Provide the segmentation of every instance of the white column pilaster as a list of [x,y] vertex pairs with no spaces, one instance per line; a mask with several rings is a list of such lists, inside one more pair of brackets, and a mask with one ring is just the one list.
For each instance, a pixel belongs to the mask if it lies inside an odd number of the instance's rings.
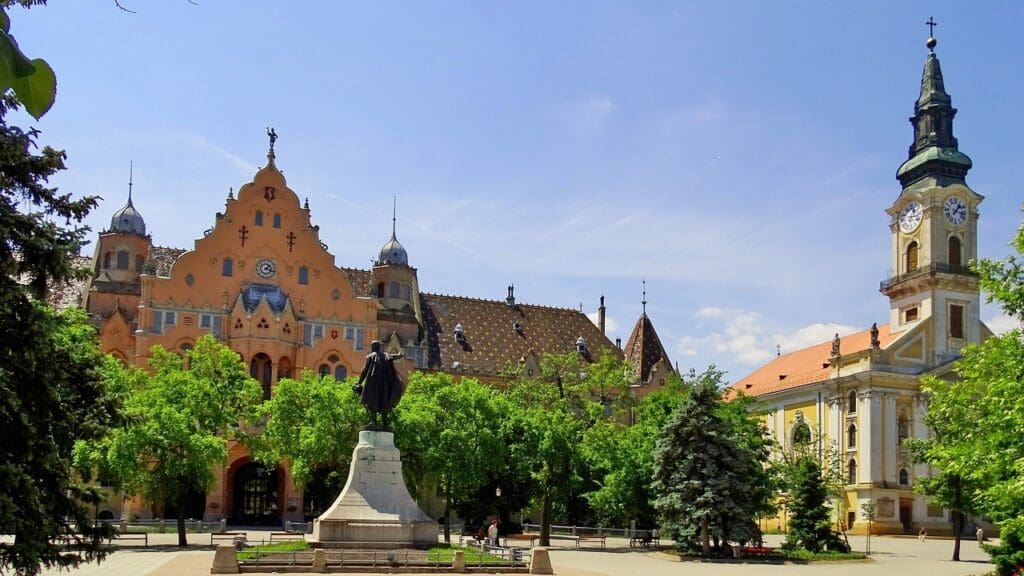
[[871,473],[873,466],[871,439],[871,429],[873,422],[871,405],[874,393],[870,391],[858,393],[858,402],[857,445],[858,483],[871,483]]
[[897,395],[893,393],[884,393],[884,410],[883,414],[884,422],[883,448],[884,460],[884,473],[883,480],[891,487],[895,487],[898,483],[896,463],[897,453],[897,422],[896,401]]
[[[912,417],[912,425],[911,438],[924,439],[928,438],[928,430],[926,425],[924,419],[928,406],[927,397],[922,393],[917,393],[914,398]],[[913,464],[913,473],[915,478],[925,477],[928,473],[926,464]]]

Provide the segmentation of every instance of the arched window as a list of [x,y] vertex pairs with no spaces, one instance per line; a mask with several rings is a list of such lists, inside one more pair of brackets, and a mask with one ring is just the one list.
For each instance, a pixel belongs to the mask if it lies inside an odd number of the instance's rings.
[[914,241],[907,246],[905,257],[905,273],[908,273],[912,272],[918,268],[918,243]]
[[103,268],[110,268],[113,263],[113,254],[110,252],[106,252],[103,259]]
[[411,287],[406,284],[401,284],[401,294],[400,296],[402,300],[407,301],[411,301]]
[[847,464],[847,484],[857,484],[857,464],[855,459],[850,459]]
[[898,475],[898,482],[900,486],[909,486],[909,478],[908,471],[904,468],[900,468]]
[[962,258],[961,243],[958,237],[954,236],[951,236],[948,241],[948,259],[951,270],[958,271],[962,268]]
[[263,215],[262,211],[257,210],[255,213],[255,225],[258,226],[262,226],[263,224]]
[[909,437],[909,422],[907,417],[905,413],[901,413],[898,418],[897,423],[897,431],[898,441],[901,443]]
[[343,365],[338,364],[335,368],[335,380],[339,381],[344,380],[347,376],[347,368]]
[[851,390],[848,394],[847,402],[848,404],[848,414],[856,414],[857,410],[857,395],[856,391]]
[[794,446],[799,446],[808,444],[812,441],[810,428],[807,423],[802,421],[795,424],[792,435],[792,441]]
[[121,250],[117,252],[117,268],[127,270],[129,267],[129,259],[130,255],[127,250]]
[[292,372],[290,359],[287,357],[281,357],[278,363],[278,381],[285,378],[291,378],[291,372]]
[[385,285],[382,281],[381,283],[378,283],[376,293],[378,298],[383,298],[385,295]]
[[388,289],[388,297],[393,298],[399,298],[400,294],[400,288],[398,282],[390,282]]
[[271,395],[272,373],[272,362],[269,356],[264,353],[259,353],[250,360],[250,376],[260,381],[263,392],[263,400],[269,400]]
[[855,424],[852,423],[847,426],[847,448],[855,448],[857,443],[857,429]]
[[140,273],[142,272],[145,260],[145,257],[141,255],[136,255],[135,262],[135,271]]
[[319,366],[318,372],[321,377],[329,375],[331,372],[330,366],[326,364],[323,364]]

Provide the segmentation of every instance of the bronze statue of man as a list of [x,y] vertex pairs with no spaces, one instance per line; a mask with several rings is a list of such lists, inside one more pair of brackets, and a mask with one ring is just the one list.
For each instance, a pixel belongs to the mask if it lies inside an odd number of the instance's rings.
[[402,354],[390,354],[383,352],[379,341],[373,341],[371,345],[371,353],[367,355],[364,367],[359,378],[352,390],[358,395],[370,416],[370,423],[365,429],[379,431],[390,431],[390,425],[388,421],[391,411],[396,407],[404,391],[404,386],[399,377],[394,365],[394,360],[402,357]]

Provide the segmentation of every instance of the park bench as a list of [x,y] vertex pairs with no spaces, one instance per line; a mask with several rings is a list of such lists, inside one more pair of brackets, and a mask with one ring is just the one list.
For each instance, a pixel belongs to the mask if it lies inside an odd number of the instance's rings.
[[233,543],[237,537],[247,538],[247,532],[226,531],[224,532],[211,532],[211,546],[217,541],[229,541]]
[[506,542],[509,546],[511,542],[518,541],[529,542],[529,547],[534,547],[538,538],[537,534],[510,534],[505,536]]
[[766,557],[771,556],[774,552],[774,548],[759,546],[749,546],[741,548],[741,556],[760,557]]
[[304,534],[288,532],[272,532],[269,537],[270,543],[286,541],[301,541],[305,539]]
[[593,535],[576,536],[576,548],[580,548],[583,542],[598,542],[602,548],[606,548],[606,536],[597,534],[591,534]]
[[119,542],[131,540],[132,541],[142,541],[144,546],[148,546],[148,533],[144,532],[136,532],[127,531],[123,532],[117,532],[113,538]]

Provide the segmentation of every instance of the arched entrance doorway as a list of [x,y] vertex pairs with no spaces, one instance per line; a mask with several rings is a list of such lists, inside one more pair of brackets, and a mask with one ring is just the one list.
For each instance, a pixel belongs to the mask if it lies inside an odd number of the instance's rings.
[[280,525],[280,471],[255,462],[251,462],[240,467],[233,476],[233,501],[231,522],[235,524],[248,525]]
[[271,394],[272,372],[273,368],[271,359],[266,353],[259,353],[252,358],[250,362],[250,375],[261,383],[264,400],[269,400]]

